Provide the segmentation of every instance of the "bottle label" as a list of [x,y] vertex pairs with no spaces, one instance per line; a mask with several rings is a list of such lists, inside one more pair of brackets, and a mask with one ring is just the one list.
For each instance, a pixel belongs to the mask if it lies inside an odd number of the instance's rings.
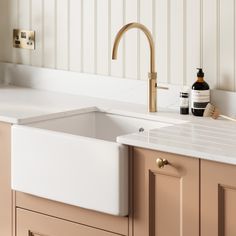
[[192,94],[191,101],[191,108],[196,109],[205,109],[207,105],[210,101],[210,90],[192,90],[191,96]]
[[189,106],[189,98],[184,97],[180,97],[180,107],[183,108],[188,108]]

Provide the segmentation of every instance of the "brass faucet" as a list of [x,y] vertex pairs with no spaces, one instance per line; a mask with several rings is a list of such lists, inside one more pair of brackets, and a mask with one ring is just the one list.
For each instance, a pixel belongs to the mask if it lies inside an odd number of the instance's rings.
[[131,29],[136,28],[142,30],[147,37],[150,47],[150,73],[148,74],[149,80],[149,87],[148,92],[149,102],[148,107],[149,105],[149,112],[157,112],[157,74],[155,70],[155,47],[153,38],[151,33],[147,28],[147,27],[139,23],[131,23],[122,27],[121,29],[116,36],[113,48],[112,58],[113,60],[117,59],[117,53],[119,44],[121,39],[125,32],[126,32]]

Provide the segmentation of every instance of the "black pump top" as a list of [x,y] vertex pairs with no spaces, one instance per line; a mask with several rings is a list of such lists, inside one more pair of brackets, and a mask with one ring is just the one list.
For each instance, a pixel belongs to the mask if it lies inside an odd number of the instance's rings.
[[202,69],[203,68],[197,68],[197,70],[199,70],[197,74],[197,77],[202,78],[204,77],[204,73]]

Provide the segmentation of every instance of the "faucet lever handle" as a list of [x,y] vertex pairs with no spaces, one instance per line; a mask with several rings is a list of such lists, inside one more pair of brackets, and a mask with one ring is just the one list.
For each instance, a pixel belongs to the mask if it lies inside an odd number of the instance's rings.
[[158,86],[156,82],[155,88],[156,87],[158,89],[169,90],[169,88],[167,87],[162,86]]

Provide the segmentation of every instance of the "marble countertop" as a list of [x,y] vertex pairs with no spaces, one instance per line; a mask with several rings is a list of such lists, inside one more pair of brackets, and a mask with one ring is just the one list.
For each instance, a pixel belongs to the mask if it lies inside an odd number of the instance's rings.
[[234,122],[204,118],[204,120],[196,120],[181,124],[175,124],[175,125],[152,130],[137,134],[131,134],[118,137],[117,141],[123,144],[171,153],[208,160],[232,164],[236,164],[236,123]]
[[161,110],[157,113],[148,113],[145,106],[104,99],[74,95],[33,89],[20,87],[6,86],[0,86],[0,121],[15,124],[25,124],[50,119],[73,115],[78,113],[98,110],[109,113],[146,119],[156,120],[160,122],[171,124],[170,126],[143,132],[144,133],[131,134],[117,137],[117,141],[123,144],[167,152],[226,163],[232,164],[236,164],[236,122],[221,120],[213,120],[210,118],[201,118],[197,117],[180,115],[173,111],[167,110]]

